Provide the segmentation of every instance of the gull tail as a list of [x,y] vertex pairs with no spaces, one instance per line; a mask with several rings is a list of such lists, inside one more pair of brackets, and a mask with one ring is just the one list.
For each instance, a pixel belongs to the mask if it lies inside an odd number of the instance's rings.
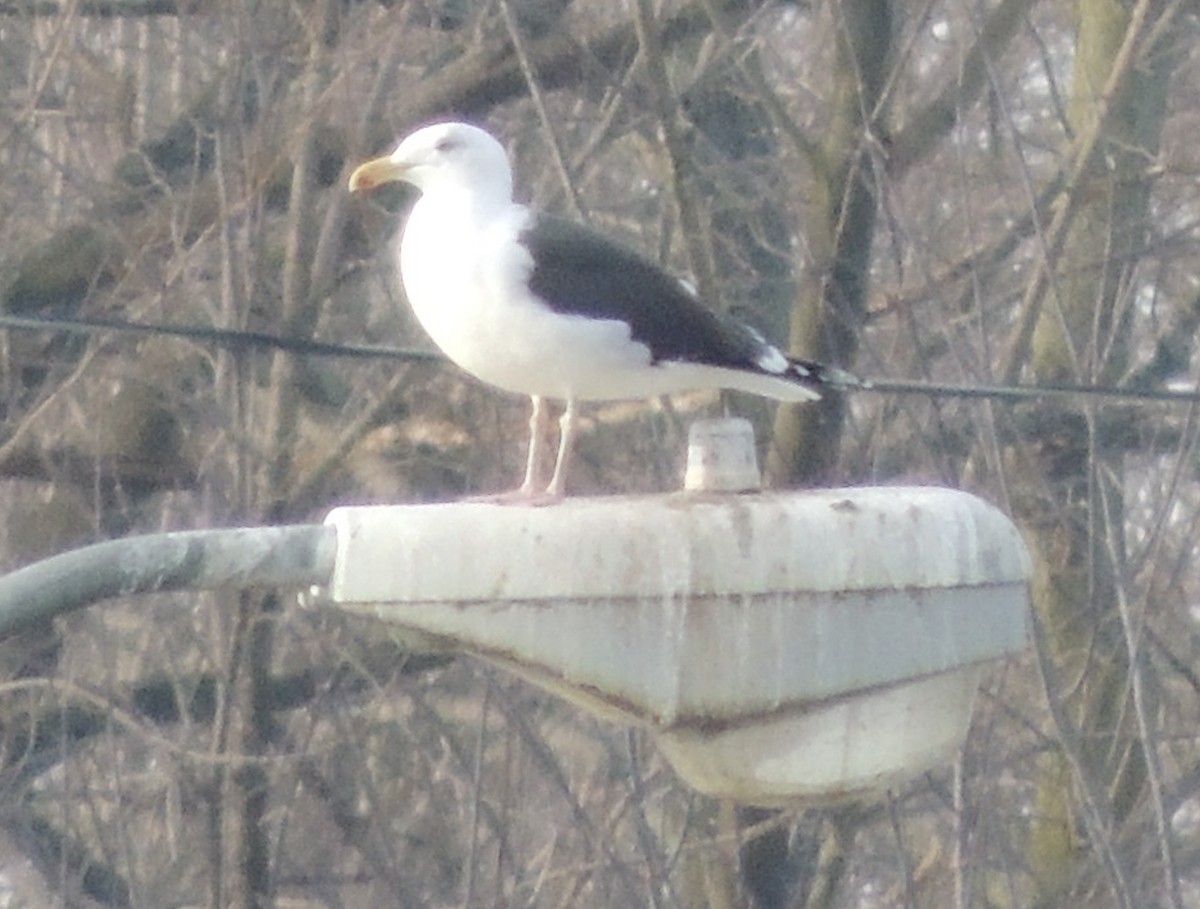
[[787,357],[788,367],[784,374],[792,380],[806,385],[819,392],[823,388],[840,391],[848,389],[864,389],[872,387],[870,382],[842,369],[802,358]]

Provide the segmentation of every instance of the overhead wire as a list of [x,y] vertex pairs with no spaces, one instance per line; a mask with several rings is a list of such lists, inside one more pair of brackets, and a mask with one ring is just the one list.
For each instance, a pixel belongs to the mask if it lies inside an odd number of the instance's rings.
[[[175,337],[232,348],[253,348],[279,350],[306,356],[361,359],[384,359],[409,362],[445,360],[441,353],[427,349],[341,343],[278,335],[267,332],[227,329],[198,325],[132,322],[124,320],[84,317],[34,317],[0,313],[0,328],[19,331],[46,331],[88,335],[111,333],[144,336]],[[1032,385],[983,385],[880,378],[864,381],[860,386],[847,386],[846,391],[899,395],[922,395],[927,397],[1024,401],[1049,398],[1084,397],[1118,400],[1191,404],[1200,403],[1200,387],[1180,388],[1138,388],[1096,385],[1060,384]]]

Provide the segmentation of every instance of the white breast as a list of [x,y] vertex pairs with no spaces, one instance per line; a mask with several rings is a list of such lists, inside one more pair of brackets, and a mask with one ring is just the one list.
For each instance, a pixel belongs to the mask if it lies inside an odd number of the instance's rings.
[[648,348],[631,340],[626,323],[558,314],[529,294],[526,285],[533,264],[526,250],[516,242],[530,215],[522,206],[508,205],[507,210],[482,219],[468,208],[449,206],[443,198],[433,207],[423,197],[414,208],[403,235],[400,258],[402,279],[412,309],[429,335],[451,360],[483,381],[516,393],[561,398],[608,399],[646,396],[658,392],[645,387],[646,374],[661,372],[651,366]]

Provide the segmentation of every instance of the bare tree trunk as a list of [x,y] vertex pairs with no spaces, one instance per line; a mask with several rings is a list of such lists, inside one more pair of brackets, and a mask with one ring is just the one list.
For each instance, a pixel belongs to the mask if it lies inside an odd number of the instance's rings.
[[[1052,431],[1030,455],[1044,486],[1020,502],[1025,522],[1036,541],[1035,601],[1042,642],[1043,671],[1062,747],[1041,759],[1029,859],[1045,904],[1055,904],[1090,874],[1080,875],[1080,860],[1098,860],[1119,903],[1129,905],[1132,854],[1121,847],[1122,834],[1146,788],[1147,744],[1139,736],[1137,707],[1131,699],[1131,663],[1118,605],[1118,590],[1126,574],[1121,453],[1104,449],[1092,408],[1063,407]],[[1130,73],[1107,100],[1103,96],[1133,21],[1129,7],[1106,0],[1079,0],[1076,54],[1067,114],[1077,134],[1086,134],[1109,104],[1097,146],[1070,192],[1077,196],[1077,209],[1048,282],[1046,297],[1032,339],[1032,366],[1039,380],[1117,384],[1127,368],[1133,266],[1145,237],[1148,199],[1143,163],[1156,157],[1164,113],[1169,54],[1160,54],[1155,69]],[[1080,828],[1086,831],[1092,850],[1083,852]]]
[[[883,87],[888,71],[893,33],[891,3],[886,0],[847,0],[836,7],[837,54],[833,79],[832,108],[825,141],[814,154],[814,187],[804,227],[812,260],[791,314],[789,350],[823,362],[852,363],[864,317],[879,189],[875,164],[880,150],[878,128],[885,120]],[[778,408],[767,465],[768,475],[775,486],[789,486],[826,480],[836,460],[845,406],[843,398],[830,394],[816,405]]]

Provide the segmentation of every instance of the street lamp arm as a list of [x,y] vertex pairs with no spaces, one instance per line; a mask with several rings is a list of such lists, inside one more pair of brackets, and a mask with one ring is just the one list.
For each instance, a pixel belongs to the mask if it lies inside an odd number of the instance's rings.
[[333,569],[336,531],[325,525],[294,525],[177,532],[138,536],[99,543],[42,560],[0,578],[0,637],[38,623],[109,597],[146,593],[220,588],[301,587],[327,583]]

